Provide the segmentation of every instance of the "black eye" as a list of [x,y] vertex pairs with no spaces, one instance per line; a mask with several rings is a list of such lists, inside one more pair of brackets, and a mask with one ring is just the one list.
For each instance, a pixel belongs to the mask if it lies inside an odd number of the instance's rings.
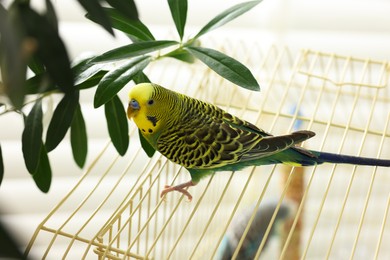
[[148,102],[149,105],[152,105],[154,102],[153,98],[152,100],[151,98]]

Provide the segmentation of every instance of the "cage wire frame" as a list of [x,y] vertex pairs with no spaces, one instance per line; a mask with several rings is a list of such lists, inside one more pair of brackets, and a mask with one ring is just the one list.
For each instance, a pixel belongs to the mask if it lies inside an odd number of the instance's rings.
[[[220,244],[231,222],[242,210],[253,204],[257,208],[267,201],[275,200],[277,206],[264,237],[269,235],[278,210],[284,201],[295,201],[296,207],[290,218],[278,230],[279,236],[267,244],[265,237],[257,250],[256,258],[275,259],[390,259],[390,248],[385,241],[389,241],[390,173],[388,168],[329,164],[300,168],[278,165],[250,167],[239,172],[220,172],[190,189],[195,199],[189,204],[181,194],[170,192],[163,201],[159,196],[165,184],[177,184],[189,179],[186,170],[170,162],[157,152],[151,159],[146,156],[139,144],[135,125],[131,123],[131,143],[126,156],[119,157],[109,141],[78,182],[38,226],[25,252],[26,256],[50,259],[68,258],[131,259],[213,259],[217,257]],[[273,46],[264,49],[256,43],[226,41],[218,48],[248,65],[263,89],[259,93],[241,89],[226,81],[201,65],[179,67],[175,61],[154,64],[146,71],[153,81],[189,95],[211,102],[275,135],[288,133],[300,128],[314,131],[318,135],[302,145],[309,149],[377,158],[390,158],[390,117],[389,62],[378,61],[309,50],[293,50]],[[233,257],[236,257],[255,215],[254,210]]]

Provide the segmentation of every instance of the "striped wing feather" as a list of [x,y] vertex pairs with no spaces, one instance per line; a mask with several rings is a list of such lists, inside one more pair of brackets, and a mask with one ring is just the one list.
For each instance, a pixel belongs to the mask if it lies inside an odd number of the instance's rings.
[[259,159],[279,152],[289,148],[311,137],[315,134],[308,131],[301,131],[282,136],[272,136],[250,123],[240,119],[222,110],[215,106],[190,98],[186,101],[194,104],[184,107],[180,120],[176,121],[173,127],[166,129],[160,136],[157,143],[157,149],[165,156],[169,159],[189,169],[209,169],[218,168],[230,164]]

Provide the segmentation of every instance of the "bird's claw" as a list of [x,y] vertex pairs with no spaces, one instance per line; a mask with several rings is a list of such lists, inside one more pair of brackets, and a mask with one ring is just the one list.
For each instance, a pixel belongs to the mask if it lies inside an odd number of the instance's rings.
[[175,191],[177,191],[181,193],[185,196],[187,197],[189,203],[190,202],[192,201],[192,196],[185,188],[193,185],[183,185],[173,186],[165,185],[164,188],[160,194],[160,198],[164,199],[162,200],[166,200],[166,199],[165,195],[170,192]]

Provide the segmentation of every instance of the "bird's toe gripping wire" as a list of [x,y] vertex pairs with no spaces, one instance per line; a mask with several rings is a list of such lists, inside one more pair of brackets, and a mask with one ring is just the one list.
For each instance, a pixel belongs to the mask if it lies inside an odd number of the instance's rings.
[[165,186],[160,195],[160,198],[162,198],[168,193],[173,191],[177,191],[181,193],[187,197],[189,202],[193,201],[192,200],[192,195],[188,192],[187,188],[195,185],[197,184],[192,181],[192,180],[187,182],[174,186],[165,185]]

